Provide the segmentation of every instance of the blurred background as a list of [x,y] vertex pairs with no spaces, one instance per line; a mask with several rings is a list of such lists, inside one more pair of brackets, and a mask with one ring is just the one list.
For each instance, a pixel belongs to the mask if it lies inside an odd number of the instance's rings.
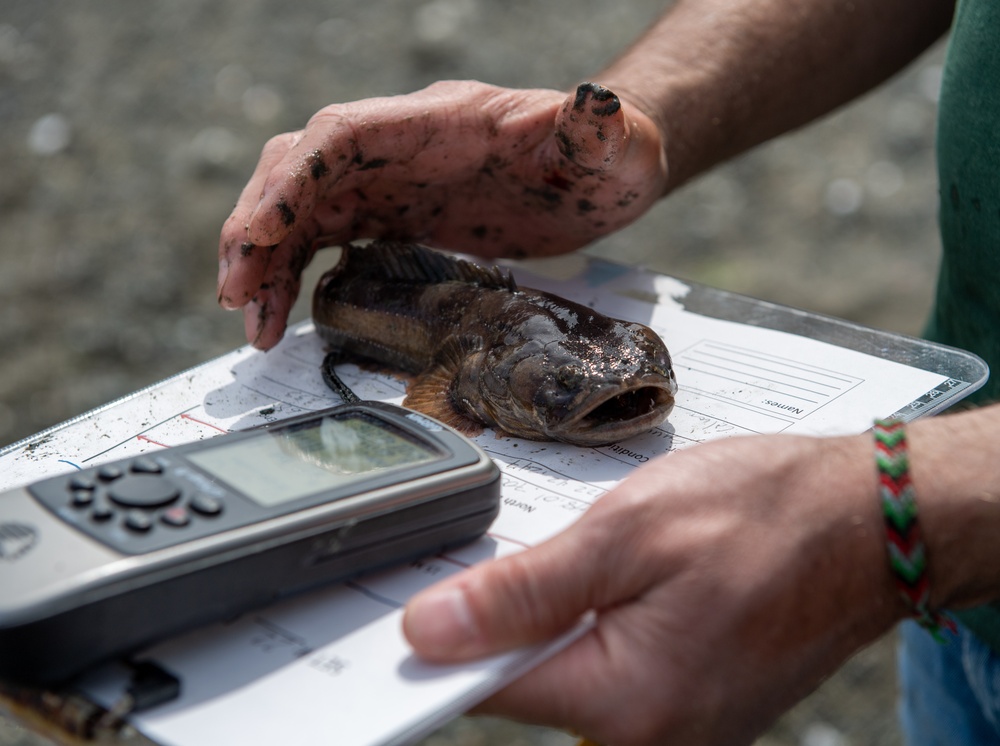
[[[217,235],[269,136],[298,128],[323,104],[412,91],[442,78],[474,78],[503,86],[569,88],[598,71],[670,3],[653,0],[610,3],[593,0],[297,0],[179,0],[163,3],[3,0],[0,17],[0,446],[9,443],[243,344],[242,321],[215,306]],[[590,248],[589,252],[744,293],[910,334],[918,334],[928,311],[938,255],[933,138],[942,53],[939,45],[879,91],[812,127],[771,143],[687,186],[628,229]],[[762,746],[896,745],[891,638],[865,651],[759,740]],[[461,718],[426,740],[425,745],[573,744],[566,734],[491,720]],[[41,743],[14,724],[0,721],[0,746]]]

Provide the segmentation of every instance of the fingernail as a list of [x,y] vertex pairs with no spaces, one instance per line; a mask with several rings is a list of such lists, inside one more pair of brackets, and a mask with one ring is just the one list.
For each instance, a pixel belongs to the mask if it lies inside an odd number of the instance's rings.
[[229,272],[229,262],[227,258],[219,261],[219,266],[217,282],[217,291],[219,299],[221,300],[226,280],[227,280]]
[[407,636],[418,652],[438,657],[445,657],[459,649],[467,648],[476,636],[474,621],[464,592],[459,588],[432,589],[420,595],[412,601],[407,610],[406,621]]
[[254,241],[255,234],[252,230],[252,226],[253,226],[264,202],[264,198],[263,195],[250,213],[247,219],[244,227],[249,241]]

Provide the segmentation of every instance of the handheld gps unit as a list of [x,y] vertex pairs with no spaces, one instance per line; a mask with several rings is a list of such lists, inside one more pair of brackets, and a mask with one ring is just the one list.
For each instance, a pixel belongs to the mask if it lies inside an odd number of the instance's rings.
[[0,678],[43,686],[64,681],[92,665],[201,624],[227,619],[285,596],[468,542],[485,532],[498,512],[500,475],[496,466],[479,448],[449,428],[423,415],[380,402],[360,402],[54,477],[0,494],[0,532],[7,557],[0,557]]

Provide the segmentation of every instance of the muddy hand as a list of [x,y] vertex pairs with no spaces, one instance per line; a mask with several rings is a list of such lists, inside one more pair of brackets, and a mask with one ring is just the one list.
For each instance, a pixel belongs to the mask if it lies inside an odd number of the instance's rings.
[[364,238],[385,237],[415,241],[490,257],[548,255],[571,251],[638,218],[661,196],[667,176],[660,134],[650,118],[603,87],[588,82],[569,95],[559,91],[506,89],[468,81],[441,82],[413,94],[329,106],[316,114],[302,131],[276,136],[265,146],[258,164],[220,236],[219,302],[225,308],[244,310],[248,340],[266,350],[282,337],[290,308],[299,291],[299,276],[315,251],[318,238],[329,244]]

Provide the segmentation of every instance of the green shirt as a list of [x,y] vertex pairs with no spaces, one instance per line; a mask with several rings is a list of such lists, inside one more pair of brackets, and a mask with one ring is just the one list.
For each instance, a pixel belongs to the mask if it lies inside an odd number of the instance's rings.
[[[939,112],[937,145],[940,199],[939,215],[943,250],[935,307],[926,332],[929,338],[971,351],[983,357],[993,371],[1000,371],[1000,133],[1000,2],[996,0],[960,0],[956,13],[943,78]],[[976,402],[1000,401],[1000,375],[996,375],[971,398]]]
[[[943,249],[935,306],[925,334],[928,338],[974,352],[983,358],[993,371],[1000,371],[1000,0],[959,0],[950,38],[940,100],[937,143],[940,201],[939,219]],[[955,614],[964,623],[1000,652],[1000,604],[995,604]],[[1000,401],[1000,372],[968,400],[977,404]]]

